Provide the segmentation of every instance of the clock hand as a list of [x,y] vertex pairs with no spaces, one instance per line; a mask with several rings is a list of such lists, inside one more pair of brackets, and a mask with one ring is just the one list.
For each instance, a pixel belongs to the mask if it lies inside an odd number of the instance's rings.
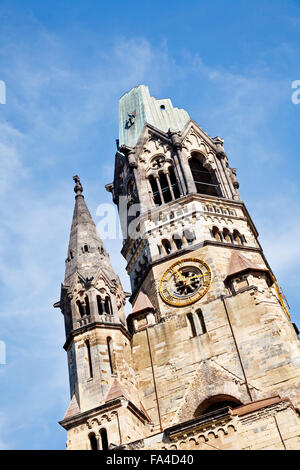
[[204,277],[204,275],[194,275],[196,276],[188,277],[189,281],[190,280],[192,279]]
[[186,278],[182,276],[180,272],[176,270],[175,271],[185,282],[186,280]]

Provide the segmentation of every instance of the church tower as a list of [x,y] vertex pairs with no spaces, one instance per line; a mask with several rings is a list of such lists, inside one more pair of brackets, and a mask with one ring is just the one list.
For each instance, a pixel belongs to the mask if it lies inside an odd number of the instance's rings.
[[83,189],[79,177],[75,176],[75,205],[66,262],[65,278],[61,288],[61,299],[54,306],[60,308],[64,316],[66,336],[65,347],[68,357],[71,402],[64,418],[60,423],[68,432],[67,449],[107,449],[109,444],[120,445],[123,439],[132,440],[140,436],[139,427],[150,421],[138,398],[135,379],[131,364],[130,336],[126,327],[124,312],[125,296],[119,279],[112,268],[109,257],[98,234],[82,193]]
[[[134,307],[125,322],[123,310],[125,296],[85,205],[79,180],[75,177],[76,202],[66,265],[66,275],[59,304],[65,319],[71,393],[71,403],[62,424],[68,431],[68,448],[103,448],[108,445],[117,449],[300,449],[300,346],[297,327],[292,323],[286,303],[258,240],[258,233],[241,197],[235,168],[231,168],[221,137],[210,138],[185,110],[174,107],[169,99],[157,100],[151,96],[147,87],[142,84],[125,93],[120,100],[119,130],[113,182],[106,186],[118,208],[124,240],[121,254],[125,257],[132,291],[129,299]],[[113,399],[117,395],[120,404],[113,409]],[[112,338],[114,346],[111,350],[107,338]]]

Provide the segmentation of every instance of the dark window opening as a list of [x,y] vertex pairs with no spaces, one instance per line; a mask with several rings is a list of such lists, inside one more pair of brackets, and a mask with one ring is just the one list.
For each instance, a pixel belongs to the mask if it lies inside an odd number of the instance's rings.
[[197,336],[196,328],[195,325],[193,315],[194,314],[190,313],[186,315],[188,316],[187,317],[190,325],[192,336],[195,337]]
[[174,237],[174,241],[177,249],[180,250],[181,250],[182,246],[182,240],[178,238]]
[[99,315],[102,315],[103,313],[103,306],[102,301],[100,296],[97,296],[97,303],[98,311]]
[[197,311],[197,316],[198,316],[201,328],[202,335],[203,333],[204,335],[207,331],[204,319],[203,314],[201,310]]
[[162,240],[162,244],[166,253],[166,254],[170,254],[172,250],[171,244],[170,244],[169,240]]
[[83,317],[84,315],[84,309],[82,303],[79,301],[76,302],[80,316]]
[[89,378],[93,378],[93,370],[92,363],[91,352],[89,339],[88,341],[87,339],[85,343],[86,345],[88,357],[89,371]]
[[217,240],[215,241],[219,241],[221,242],[222,240],[220,232],[218,228],[217,227],[213,227],[212,231],[213,237]]
[[87,296],[85,297],[86,309],[86,315],[90,315],[90,309],[89,300]]
[[235,242],[240,245],[243,245],[243,239],[239,232],[236,230],[233,231],[233,236],[234,242]]
[[232,238],[230,233],[228,229],[223,229],[223,237],[226,242],[230,243],[232,242]]
[[165,110],[165,105],[161,105],[160,108],[161,110]]
[[203,415],[209,413],[219,410],[226,407],[236,408],[242,406],[242,402],[234,397],[227,395],[216,395],[218,396],[211,397],[205,400],[199,405],[194,414],[194,417],[198,417]]
[[175,173],[173,167],[170,167],[169,170],[169,174],[172,187],[175,199],[179,198],[180,196],[180,191],[178,185],[177,179],[175,175]]
[[154,201],[155,205],[161,205],[162,203],[158,187],[156,179],[152,176],[150,176],[149,179],[151,187],[153,194]]
[[172,201],[172,197],[168,181],[166,176],[164,173],[160,173],[159,178],[160,183],[163,196],[165,204],[171,201]]
[[206,169],[201,162],[195,155],[189,160],[189,164],[196,187],[197,193],[202,194],[214,196],[219,196],[219,186],[217,182],[215,174]]
[[98,450],[98,444],[97,439],[94,433],[93,433],[89,435],[90,444],[91,450]]
[[115,374],[116,372],[115,355],[113,345],[113,341],[111,337],[107,337],[107,344],[109,360],[111,374]]
[[108,439],[107,432],[105,428],[104,428],[100,430],[101,444],[102,450],[107,450],[108,448]]
[[111,315],[113,315],[112,307],[111,302],[111,300],[108,296],[107,298],[106,296],[104,306],[106,314]]
[[89,250],[88,249],[88,245],[84,245],[84,252],[88,252]]

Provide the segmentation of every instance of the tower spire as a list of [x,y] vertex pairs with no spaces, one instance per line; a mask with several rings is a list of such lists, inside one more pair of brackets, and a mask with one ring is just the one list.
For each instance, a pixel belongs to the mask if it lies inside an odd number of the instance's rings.
[[111,279],[116,277],[110,262],[109,256],[104,248],[103,243],[98,233],[94,222],[84,199],[83,193],[83,188],[79,177],[76,175],[72,178],[75,182],[74,191],[76,196],[69,242],[65,273],[65,283],[68,284],[72,276],[77,272],[85,278],[95,277],[100,267],[108,274]]

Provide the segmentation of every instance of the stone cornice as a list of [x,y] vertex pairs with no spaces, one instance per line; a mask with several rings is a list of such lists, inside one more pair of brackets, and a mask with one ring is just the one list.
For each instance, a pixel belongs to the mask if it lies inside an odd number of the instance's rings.
[[124,325],[120,323],[107,323],[96,321],[93,322],[88,324],[74,330],[69,334],[63,347],[67,351],[71,343],[75,337],[89,331],[96,329],[117,329],[121,330],[123,334],[127,337],[127,339],[131,340],[132,335],[128,332]]
[[123,406],[123,402],[126,401],[126,407],[139,419],[145,423],[150,421],[145,414],[130,401],[122,397],[108,402],[104,404],[90,410],[81,413],[72,417],[59,421],[59,424],[67,430],[75,426],[86,423],[88,419],[90,419],[96,416],[100,413],[106,411],[104,412],[112,411]]

